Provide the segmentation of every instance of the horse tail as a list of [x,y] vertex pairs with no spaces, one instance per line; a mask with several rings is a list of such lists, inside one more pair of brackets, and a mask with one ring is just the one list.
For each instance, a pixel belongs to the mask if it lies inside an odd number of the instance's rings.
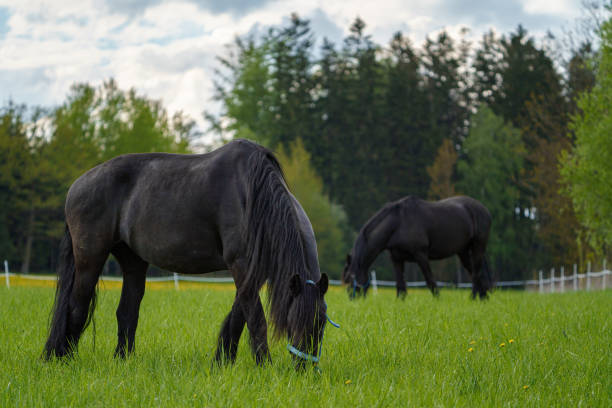
[[248,181],[246,207],[246,220],[244,224],[243,237],[246,243],[247,269],[245,279],[239,290],[249,297],[256,296],[259,289],[267,280],[268,304],[275,335],[279,337],[288,330],[287,311],[291,301],[290,278],[296,274],[306,278],[305,257],[302,240],[292,199],[286,185],[280,165],[272,152],[258,145],[248,158]]
[[[49,330],[49,334],[44,348],[43,357],[48,360],[54,356],[61,357],[70,353],[73,346],[67,336],[70,310],[70,298],[72,293],[75,276],[75,264],[71,234],[66,224],[65,233],[60,244],[59,264],[57,270],[58,277],[51,322]],[[89,307],[88,316],[85,327],[91,322],[96,302],[96,294],[95,290]]]

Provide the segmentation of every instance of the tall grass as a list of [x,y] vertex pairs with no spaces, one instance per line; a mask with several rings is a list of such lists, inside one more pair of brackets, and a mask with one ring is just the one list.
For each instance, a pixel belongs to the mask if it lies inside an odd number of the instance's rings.
[[101,290],[95,320],[95,349],[91,325],[82,338],[77,356],[73,361],[44,363],[40,359],[54,292],[51,288],[0,287],[0,406],[366,406],[612,406],[611,291],[537,295],[523,292],[496,292],[488,302],[470,301],[466,291],[443,291],[437,300],[424,290],[410,291],[405,301],[396,300],[392,290],[380,290],[378,295],[350,303],[341,289],[333,287],[327,297],[329,315],[342,325],[342,329],[326,328],[320,375],[311,370],[301,374],[293,371],[284,342],[272,343],[272,365],[256,367],[248,346],[246,329],[242,337],[236,364],[218,368],[212,366],[218,330],[233,301],[233,290],[191,289],[176,291],[171,289],[149,290],[143,299],[136,341],[136,354],[125,361],[112,359],[116,338],[115,310],[120,292],[116,289]]

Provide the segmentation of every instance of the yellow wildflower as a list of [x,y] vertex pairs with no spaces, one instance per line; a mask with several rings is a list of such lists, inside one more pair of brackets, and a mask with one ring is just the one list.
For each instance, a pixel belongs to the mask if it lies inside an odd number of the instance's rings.
[[505,344],[507,343],[503,342],[498,346],[500,347],[504,347],[507,345]]
[[345,381],[345,385],[351,384],[352,381],[349,379]]
[[513,343],[516,341],[513,339],[509,339],[508,343],[512,344]]
[[469,349],[468,347],[468,352],[473,352],[473,348],[471,346]]
[[472,345],[476,344],[476,342],[477,341],[473,340],[472,341],[471,340],[469,344]]
[[529,387],[529,385],[524,385],[523,388],[525,390],[527,390]]

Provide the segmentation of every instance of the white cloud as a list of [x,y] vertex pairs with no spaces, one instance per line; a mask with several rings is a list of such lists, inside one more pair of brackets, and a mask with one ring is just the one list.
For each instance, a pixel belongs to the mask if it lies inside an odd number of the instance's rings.
[[[471,35],[480,36],[483,27],[495,26],[495,21],[489,19],[490,13],[479,13],[478,23],[469,11],[453,14],[455,9],[463,10],[463,5],[455,0],[435,0],[428,2],[408,2],[404,0],[385,0],[375,1],[349,0],[343,1],[263,0],[260,6],[241,12],[235,8],[244,2],[234,2],[223,8],[207,9],[205,1],[185,0],[134,3],[134,12],[109,7],[103,0],[62,0],[58,2],[27,0],[0,0],[0,7],[9,8],[8,31],[0,41],[0,102],[4,102],[11,96],[31,105],[60,103],[64,100],[71,84],[78,82],[97,84],[113,76],[122,88],[136,88],[138,92],[163,101],[170,111],[183,110],[202,124],[201,112],[205,109],[216,110],[211,100],[216,55],[225,54],[224,45],[231,42],[235,35],[245,34],[256,27],[261,29],[283,23],[294,10],[305,18],[311,17],[320,22],[329,35],[346,35],[351,24],[358,15],[367,23],[366,31],[376,43],[386,45],[394,32],[401,30],[419,46],[428,33],[433,33],[445,27],[455,33],[464,25],[476,26]],[[549,20],[555,16],[565,18],[578,13],[576,5],[570,0],[521,0],[515,4],[510,1],[510,7],[531,15],[545,15]],[[522,21],[511,21],[512,27]]]
[[524,10],[529,14],[553,15],[565,18],[570,18],[573,16],[577,16],[580,10],[580,5],[578,1],[566,0],[521,0]]

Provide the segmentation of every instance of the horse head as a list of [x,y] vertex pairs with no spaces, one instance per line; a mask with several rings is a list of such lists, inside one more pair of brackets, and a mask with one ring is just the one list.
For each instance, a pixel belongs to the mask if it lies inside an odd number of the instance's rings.
[[287,313],[287,331],[289,342],[287,348],[293,356],[297,370],[305,367],[307,360],[317,365],[320,355],[325,325],[328,319],[327,314],[327,307],[324,298],[329,282],[327,274],[323,274],[318,282],[306,280],[297,274],[291,278],[290,285],[292,300]]
[[[370,281],[365,270],[361,273],[359,273],[359,269],[356,262],[353,262],[351,253],[347,254],[345,265],[342,274],[343,282],[348,284],[347,291],[350,300],[361,296],[365,297],[370,284]],[[358,283],[365,281],[365,283]]]

